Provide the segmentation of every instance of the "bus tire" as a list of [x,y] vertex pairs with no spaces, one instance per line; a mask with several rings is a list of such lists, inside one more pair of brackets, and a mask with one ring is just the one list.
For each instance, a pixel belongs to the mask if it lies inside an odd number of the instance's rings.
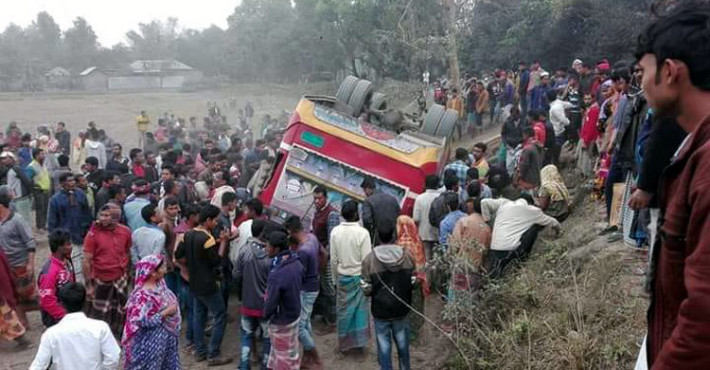
[[357,118],[362,111],[364,106],[371,98],[373,94],[372,89],[372,82],[365,80],[361,80],[357,82],[357,83],[349,99],[348,103],[353,109],[353,116]]
[[374,92],[372,96],[370,106],[369,104],[369,109],[372,110],[382,111],[387,109],[387,95],[382,93],[376,92]]
[[336,93],[335,98],[347,104],[359,80],[359,79],[353,76],[347,76],[342,82],[339,87]]
[[444,113],[438,128],[435,136],[440,137],[452,138],[452,136],[455,132],[456,124],[458,120],[458,112],[454,110],[448,109]]
[[419,131],[423,134],[431,136],[436,136],[437,130],[440,122],[445,112],[445,108],[442,106],[437,104],[433,104],[429,109],[426,115],[425,115],[423,123]]

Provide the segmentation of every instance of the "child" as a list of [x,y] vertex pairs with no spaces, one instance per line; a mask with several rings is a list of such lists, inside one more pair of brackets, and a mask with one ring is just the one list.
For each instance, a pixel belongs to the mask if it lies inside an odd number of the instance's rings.
[[269,321],[269,335],[271,342],[271,346],[268,363],[268,369],[300,369],[299,342],[298,338],[299,328],[299,320],[301,308],[300,294],[303,277],[303,267],[297,254],[289,250],[287,234],[281,231],[274,231],[268,234],[266,249],[269,256],[274,258],[271,272],[268,277],[266,299],[264,310],[264,319]]
[[60,287],[66,284],[75,282],[75,276],[73,266],[71,262],[72,246],[69,232],[63,229],[55,229],[48,236],[51,255],[42,268],[38,278],[38,285],[40,301],[40,307],[43,323],[47,328],[53,326],[63,318],[66,313],[65,309],[59,302],[56,294]]

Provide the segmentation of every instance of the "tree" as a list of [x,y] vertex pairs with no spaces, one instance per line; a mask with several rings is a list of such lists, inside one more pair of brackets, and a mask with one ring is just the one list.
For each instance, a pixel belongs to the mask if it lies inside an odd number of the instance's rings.
[[99,52],[99,46],[97,42],[97,37],[94,31],[84,18],[78,16],[73,22],[73,26],[65,31],[64,36],[64,47],[66,66],[75,73],[77,73],[88,67],[93,66],[97,60]]
[[175,18],[168,18],[165,22],[158,20],[154,20],[149,23],[140,23],[138,27],[139,31],[131,30],[126,34],[134,54],[139,59],[170,59],[175,58],[176,41],[178,37],[178,20]]

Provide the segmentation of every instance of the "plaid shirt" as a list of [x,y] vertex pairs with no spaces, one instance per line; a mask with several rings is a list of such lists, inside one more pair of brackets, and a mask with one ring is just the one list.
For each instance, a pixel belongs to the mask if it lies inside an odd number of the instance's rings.
[[467,172],[470,167],[467,164],[460,160],[454,162],[449,164],[445,168],[445,170],[453,169],[456,173],[456,174],[460,181],[460,186],[464,186],[466,182],[467,178]]

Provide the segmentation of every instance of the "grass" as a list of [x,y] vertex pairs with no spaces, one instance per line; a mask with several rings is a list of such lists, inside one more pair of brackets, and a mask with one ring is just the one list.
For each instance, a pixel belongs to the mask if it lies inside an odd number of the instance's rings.
[[645,329],[646,300],[629,294],[631,289],[640,285],[640,278],[629,274],[622,255],[636,253],[630,250],[620,249],[614,253],[589,253],[580,258],[569,258],[568,251],[584,247],[597,237],[590,221],[596,218],[594,208],[587,205],[564,224],[565,233],[558,239],[545,235],[539,239],[532,256],[523,266],[510,272],[507,277],[497,282],[489,282],[482,291],[457,296],[457,300],[446,305],[444,317],[455,324],[454,338],[467,360],[454,352],[446,364],[447,369],[495,369],[499,370],[540,369],[628,369],[633,367]]

